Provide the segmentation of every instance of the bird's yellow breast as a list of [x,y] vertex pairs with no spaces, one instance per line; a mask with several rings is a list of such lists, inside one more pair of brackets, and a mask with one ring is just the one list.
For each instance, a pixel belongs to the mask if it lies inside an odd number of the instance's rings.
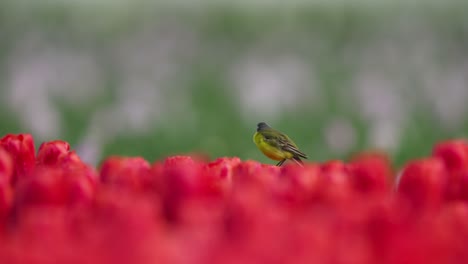
[[293,156],[293,154],[282,150],[276,147],[271,145],[267,142],[264,140],[264,136],[258,132],[256,132],[253,137],[253,141],[257,146],[264,154],[265,155],[271,159],[279,161],[280,160],[287,159],[291,159]]

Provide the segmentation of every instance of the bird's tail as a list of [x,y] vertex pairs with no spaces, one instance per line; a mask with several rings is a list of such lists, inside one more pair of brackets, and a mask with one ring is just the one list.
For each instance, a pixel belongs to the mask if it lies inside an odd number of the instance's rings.
[[301,161],[300,157],[293,157],[293,160],[299,165],[303,166],[304,164],[302,160]]

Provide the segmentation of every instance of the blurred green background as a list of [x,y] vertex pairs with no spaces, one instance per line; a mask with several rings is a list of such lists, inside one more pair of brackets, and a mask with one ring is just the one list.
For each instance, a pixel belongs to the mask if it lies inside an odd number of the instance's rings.
[[346,159],[352,152],[373,148],[385,149],[398,165],[408,159],[427,155],[436,141],[456,137],[466,137],[468,129],[468,4],[461,2],[413,2],[378,1],[282,2],[247,1],[235,3],[203,1],[183,2],[119,1],[26,1],[7,0],[0,2],[0,134],[23,132],[33,133],[37,146],[44,140],[61,139],[68,141],[87,162],[97,164],[107,155],[140,155],[152,161],[174,154],[204,153],[210,157],[232,156],[272,163],[255,148],[251,138],[258,122],[263,121],[291,136],[311,160]]

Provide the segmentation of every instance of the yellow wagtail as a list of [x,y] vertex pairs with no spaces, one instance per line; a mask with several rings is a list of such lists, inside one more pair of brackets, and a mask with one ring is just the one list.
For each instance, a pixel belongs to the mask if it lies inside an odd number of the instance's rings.
[[307,159],[307,155],[299,150],[296,144],[286,135],[281,132],[274,129],[269,126],[264,122],[257,123],[257,128],[256,132],[253,137],[253,140],[257,147],[268,157],[273,160],[279,161],[276,166],[281,166],[286,160],[291,159],[297,163],[297,164],[302,165],[301,158]]

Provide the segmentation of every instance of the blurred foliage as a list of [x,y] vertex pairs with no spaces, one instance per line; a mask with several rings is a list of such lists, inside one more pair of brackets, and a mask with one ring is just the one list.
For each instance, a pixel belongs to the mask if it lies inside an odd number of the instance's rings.
[[[140,155],[152,161],[177,153],[205,153],[212,158],[220,156],[238,156],[244,159],[255,159],[270,163],[254,146],[251,139],[257,124],[245,122],[240,114],[229,90],[234,89],[227,80],[225,64],[273,31],[282,30],[288,37],[288,31],[307,32],[318,39],[320,46],[312,52],[304,42],[285,39],[277,45],[291,47],[301,56],[317,65],[317,80],[324,95],[323,107],[318,112],[315,106],[298,104],[296,111],[286,111],[275,120],[271,120],[275,127],[289,134],[304,151],[309,154],[312,160],[323,160],[346,157],[353,152],[374,147],[367,144],[368,125],[366,120],[336,97],[346,89],[355,71],[353,64],[346,61],[346,53],[349,46],[363,50],[369,37],[386,33],[390,23],[396,23],[399,19],[394,15],[407,16],[421,16],[424,22],[441,36],[441,41],[448,39],[446,48],[466,49],[468,37],[468,19],[463,9],[455,6],[409,8],[403,5],[391,5],[381,8],[363,7],[358,4],[344,4],[339,8],[322,5],[312,5],[306,8],[268,9],[229,8],[159,9],[149,4],[120,4],[119,8],[102,6],[92,7],[80,6],[79,1],[73,4],[35,4],[31,8],[11,0],[0,3],[0,76],[6,81],[9,53],[24,32],[39,28],[57,41],[76,48],[91,47],[106,73],[106,92],[104,98],[95,98],[82,107],[69,106],[58,98],[53,101],[60,110],[63,123],[63,134],[61,138],[75,145],[84,136],[89,118],[101,106],[113,102],[115,88],[119,83],[119,77],[112,63],[111,55],[106,48],[115,38],[132,31],[143,23],[164,17],[194,26],[205,43],[211,43],[209,58],[200,55],[193,63],[186,65],[181,81],[189,91],[196,123],[195,128],[190,128],[175,116],[167,116],[151,130],[136,134],[121,134],[109,139],[104,148],[102,157],[113,154],[120,155]],[[411,121],[403,128],[401,147],[392,155],[397,165],[402,164],[405,160],[428,154],[436,141],[453,137],[465,136],[468,129],[468,118],[462,126],[463,131],[449,131],[439,125],[427,106],[414,106],[409,114]],[[323,131],[325,125],[332,116],[349,119],[356,129],[357,138],[352,150],[339,156],[330,151],[325,143]],[[20,131],[24,128],[3,101],[0,105],[0,134]],[[7,82],[0,82],[0,93],[4,93]]]

